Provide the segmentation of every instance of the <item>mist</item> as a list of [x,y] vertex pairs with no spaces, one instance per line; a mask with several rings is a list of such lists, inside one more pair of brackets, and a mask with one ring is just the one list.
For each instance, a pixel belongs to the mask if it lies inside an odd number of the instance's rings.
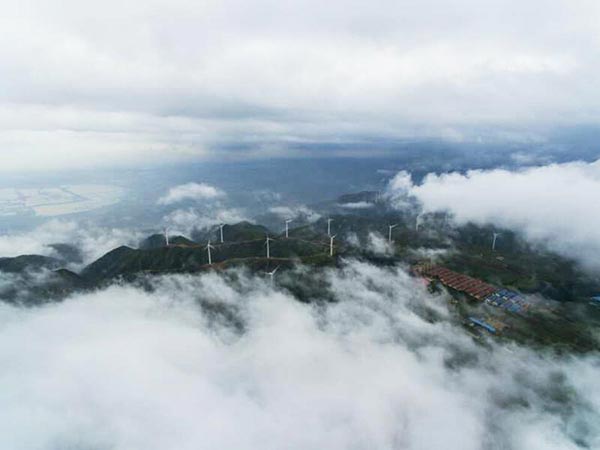
[[595,271],[600,268],[600,229],[597,225],[600,220],[600,210],[593,206],[598,203],[597,195],[600,190],[600,160],[590,163],[579,161],[569,163],[527,167],[514,170],[499,169],[485,170],[470,170],[465,173],[454,172],[437,174],[429,173],[421,183],[413,183],[408,172],[400,172],[390,182],[388,190],[392,203],[399,208],[406,208],[406,197],[412,197],[418,200],[424,212],[447,211],[456,225],[463,225],[470,222],[480,225],[492,225],[517,231],[532,243],[539,244],[566,257],[574,259],[590,270]]
[[[288,290],[270,286],[264,278],[243,272],[153,277],[140,286],[116,284],[95,292],[74,295],[63,302],[27,309],[0,304],[0,444],[9,449],[246,449],[349,449],[549,449],[594,448],[600,445],[600,390],[597,385],[598,355],[560,357],[506,344],[477,344],[449,317],[445,294],[431,295],[401,268],[381,268],[355,261],[345,261],[340,268],[327,269],[321,274],[322,296],[334,301],[301,303]],[[300,273],[294,271],[278,274],[291,280]]]
[[88,221],[52,219],[30,230],[5,234],[0,234],[0,256],[5,257],[13,257],[26,254],[35,254],[60,258],[61,256],[53,246],[55,244],[66,244],[72,246],[79,254],[76,262],[67,260],[72,270],[78,270],[119,245],[125,245],[136,246],[142,238],[147,236],[140,230],[123,227],[108,227],[100,226]]
[[187,183],[187,184],[175,186],[169,189],[168,193],[158,200],[158,204],[167,205],[179,203],[186,200],[202,200],[213,199],[225,196],[225,193],[217,188],[206,183]]

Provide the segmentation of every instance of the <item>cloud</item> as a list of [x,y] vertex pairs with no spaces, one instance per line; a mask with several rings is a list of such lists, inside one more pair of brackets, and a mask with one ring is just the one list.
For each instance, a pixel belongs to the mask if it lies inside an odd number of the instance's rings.
[[27,254],[36,254],[48,256],[59,256],[50,245],[58,243],[66,243],[74,246],[81,251],[83,259],[82,263],[70,264],[69,268],[76,270],[90,263],[109,251],[121,245],[128,245],[135,246],[144,235],[139,231],[117,228],[100,227],[90,223],[53,219],[39,226],[32,230],[19,233],[0,235],[0,257],[12,257]]
[[597,194],[600,190],[600,160],[592,163],[576,162],[565,164],[555,164],[512,171],[499,169],[484,171],[476,170],[465,173],[428,174],[420,185],[411,185],[409,176],[403,171],[391,183],[392,201],[404,202],[407,194],[416,197],[422,204],[425,212],[446,210],[452,213],[454,221],[460,224],[471,222],[478,224],[492,223],[499,227],[520,230],[530,241],[544,243],[551,249],[581,262],[590,268],[600,268],[600,229],[597,225],[600,221],[600,211],[592,205],[597,204]]
[[411,190],[413,186],[412,178],[409,172],[402,170],[395,175],[388,183],[384,196],[395,209],[408,209],[413,206],[410,200]]
[[201,210],[196,208],[180,209],[174,211],[168,214],[163,220],[169,227],[170,234],[179,234],[190,235],[195,230],[199,230],[206,229],[219,224],[233,224],[249,220],[241,209],[237,208],[225,208],[216,204],[215,206],[207,207]]
[[433,262],[454,252],[454,249],[434,248],[427,248],[421,247],[413,250],[412,252],[417,255],[420,260],[428,260]]
[[371,208],[375,205],[374,204],[369,202],[364,201],[361,201],[357,202],[351,202],[338,205],[343,208],[350,209],[366,209]]
[[40,308],[22,309],[0,304],[0,359],[9,363],[0,365],[1,388],[0,433],[4,447],[16,450],[36,448],[157,449],[323,449],[474,449],[498,447],[515,449],[598,447],[600,394],[597,382],[597,360],[593,357],[550,357],[518,347],[480,346],[450,321],[444,297],[433,296],[401,270],[348,261],[342,268],[324,271],[324,289],[336,301],[315,306],[299,302],[285,291],[271,289],[265,280],[240,273],[230,280],[213,273],[199,276],[171,276],[154,279],[151,291],[117,285]]
[[376,254],[387,255],[391,255],[394,253],[394,249],[393,245],[388,242],[388,239],[383,236],[379,233],[373,232],[369,232],[367,239],[367,250],[372,252]]
[[598,50],[600,6],[594,0],[545,2],[539,1],[493,0],[485,4],[471,0],[451,2],[381,0],[372,8],[357,0],[324,2],[309,0],[297,4],[270,0],[205,2],[187,0],[134,2],[127,6],[113,0],[82,7],[78,1],[33,1],[25,7],[15,1],[5,1],[0,79],[0,143],[3,171],[150,164],[166,161],[298,155],[298,143],[368,142],[420,137],[480,141],[536,139],[543,142],[548,128],[598,122],[600,98],[594,82],[599,68]]
[[322,216],[318,213],[305,205],[292,206],[294,207],[286,206],[277,206],[269,208],[269,212],[273,213],[283,219],[297,219],[313,223],[319,220]]
[[192,182],[171,188],[166,195],[162,197],[158,200],[158,204],[163,205],[169,205],[181,202],[187,200],[199,201],[204,200],[212,200],[224,197],[225,193],[217,188],[205,183],[194,183]]
[[205,183],[188,183],[171,188],[168,193],[159,199],[158,204],[163,205],[172,205],[187,201],[193,201],[202,205],[200,206],[177,209],[168,213],[162,220],[168,226],[171,234],[178,234],[191,235],[194,230],[206,229],[222,223],[234,224],[243,221],[249,220],[242,209],[227,206],[223,200],[228,196],[225,192],[215,187]]
[[344,242],[348,245],[354,247],[360,247],[361,243],[357,233],[353,232],[349,232],[345,234],[344,238]]

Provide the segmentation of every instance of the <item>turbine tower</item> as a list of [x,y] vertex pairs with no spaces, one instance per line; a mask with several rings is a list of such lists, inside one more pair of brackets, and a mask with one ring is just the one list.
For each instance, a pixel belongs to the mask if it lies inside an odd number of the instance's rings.
[[269,272],[265,272],[265,274],[270,276],[270,284],[273,285],[274,281],[274,276],[277,271],[279,268],[279,266],[277,266],[273,271]]
[[219,225],[220,231],[220,242],[223,243],[224,243],[223,228],[225,224],[221,224]]
[[389,230],[388,231],[388,243],[392,244],[392,231],[397,225],[398,224],[393,224],[388,226]]
[[330,236],[330,248],[329,250],[330,256],[333,256],[333,242],[336,235],[332,235],[334,236]]
[[289,223],[293,221],[293,219],[287,219],[285,222],[285,237],[288,238],[289,238]]
[[496,251],[495,250],[496,245],[497,237],[501,235],[501,233],[493,232],[492,250],[492,251]]
[[205,248],[207,249],[208,259],[208,264],[211,265],[212,265],[211,249],[215,248],[211,244],[209,239],[207,245]]
[[327,233],[330,238],[331,236],[331,222],[335,220],[330,218],[328,219],[327,220]]
[[270,259],[270,241],[271,241],[275,240],[273,239],[268,236],[266,236],[266,242],[265,240],[266,250],[266,255],[267,259]]
[[170,245],[169,240],[168,229],[169,231],[168,227],[165,227],[163,231],[164,231],[165,242],[167,247]]

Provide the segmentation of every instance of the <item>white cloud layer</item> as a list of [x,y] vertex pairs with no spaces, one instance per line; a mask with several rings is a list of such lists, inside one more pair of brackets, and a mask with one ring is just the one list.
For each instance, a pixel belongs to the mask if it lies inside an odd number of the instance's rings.
[[287,143],[354,140],[357,136],[383,138],[440,137],[454,140],[536,134],[536,127],[598,123],[600,99],[596,76],[600,68],[600,4],[594,0],[543,0],[442,1],[380,0],[371,5],[357,0],[283,2],[274,0],[172,1],[119,2],[112,0],[96,2],[32,0],[26,3],[10,0],[3,2],[0,50],[0,171],[147,163],[214,156],[223,143],[252,148],[244,156],[293,154]]
[[[138,242],[145,236],[139,231],[117,228],[99,227],[89,223],[82,223],[53,219],[32,230],[19,233],[0,235],[0,257],[11,257],[29,254],[36,254],[48,256],[57,256],[56,251],[48,245],[60,243],[73,245],[81,251],[83,260],[82,264],[88,264],[92,262],[109,251],[121,245],[137,246]],[[77,264],[70,267],[76,270],[80,268],[81,264]]]
[[374,204],[369,202],[364,201],[360,201],[358,202],[352,202],[340,204],[339,206],[343,208],[350,209],[368,209],[374,207]]
[[376,254],[385,255],[393,255],[394,251],[394,246],[388,240],[388,239],[379,233],[373,232],[369,232],[367,239],[367,250],[372,252]]
[[228,208],[218,205],[212,205],[206,207],[201,210],[196,208],[178,209],[168,214],[163,220],[168,227],[170,234],[181,234],[190,236],[194,230],[203,230],[221,224],[235,224],[244,221],[250,221],[240,208]]
[[480,224],[492,223],[498,226],[522,231],[532,242],[542,242],[552,249],[582,262],[590,268],[600,269],[600,210],[597,206],[600,189],[600,160],[592,163],[577,162],[565,164],[556,164],[513,171],[499,169],[486,171],[475,170],[466,173],[428,174],[420,185],[412,185],[409,174],[400,172],[389,184],[393,202],[397,200],[402,205],[406,195],[411,195],[420,200],[426,212],[447,210],[451,212],[455,221],[461,224],[468,222]]
[[310,223],[314,223],[321,218],[321,215],[307,206],[305,205],[299,205],[295,206],[277,206],[269,208],[269,212],[275,214],[284,220],[293,219],[298,219],[302,221],[306,221]]
[[196,230],[203,230],[219,224],[234,224],[248,219],[243,209],[226,206],[223,201],[228,196],[225,192],[206,183],[195,183],[191,182],[173,187],[162,197],[157,202],[161,205],[174,205],[182,202],[189,201],[196,203],[196,206],[176,209],[168,213],[163,219],[164,224],[169,227],[169,234],[181,234],[189,236]]
[[[533,450],[594,448],[600,445],[599,424],[600,392],[597,381],[598,362],[593,357],[549,358],[521,348],[479,347],[463,331],[445,321],[431,322],[431,316],[448,317],[443,298],[431,296],[404,272],[354,262],[326,273],[327,289],[337,302],[317,308],[298,302],[284,291],[273,291],[264,280],[241,276],[236,283],[226,282],[216,274],[164,277],[151,294],[131,287],[117,286],[38,308],[22,309],[0,304],[0,360],[11,363],[0,364],[0,444],[10,450],[83,448],[122,450],[205,449],[346,449],[473,450],[497,448]],[[228,319],[233,316],[244,326],[242,334]],[[420,312],[429,308],[426,320]]]
[[165,195],[158,200],[158,204],[163,205],[169,205],[179,203],[188,200],[196,201],[209,200],[213,200],[225,196],[225,193],[219,189],[206,183],[197,183],[191,182],[186,184],[176,186],[171,188],[166,195]]

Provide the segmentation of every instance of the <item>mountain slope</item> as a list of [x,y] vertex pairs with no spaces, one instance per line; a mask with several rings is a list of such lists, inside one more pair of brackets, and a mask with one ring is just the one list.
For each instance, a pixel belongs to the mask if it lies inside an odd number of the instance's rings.
[[57,269],[62,265],[61,261],[55,258],[39,255],[23,255],[15,257],[0,258],[0,271],[11,273],[19,273],[28,270],[53,269]]

